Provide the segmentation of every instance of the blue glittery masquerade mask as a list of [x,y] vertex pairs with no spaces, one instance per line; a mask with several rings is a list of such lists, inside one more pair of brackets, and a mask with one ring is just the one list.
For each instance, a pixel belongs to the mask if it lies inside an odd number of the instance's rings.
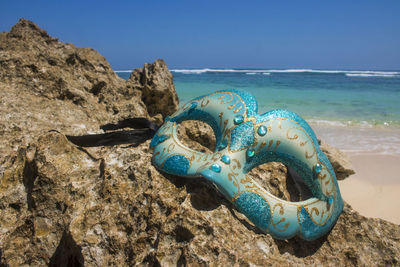
[[[272,110],[261,115],[257,114],[257,103],[253,96],[246,92],[237,90],[227,90],[196,98],[186,104],[164,122],[153,138],[150,147],[154,149],[152,161],[157,168],[167,173],[188,177],[203,177],[212,182],[223,195],[229,200],[260,229],[279,239],[288,239],[296,235],[307,240],[313,240],[327,233],[334,225],[343,208],[343,204],[335,174],[329,161],[319,147],[315,134],[307,123],[296,114],[285,110]],[[248,176],[248,172],[259,165],[278,160],[297,172],[312,193],[313,197],[301,202],[291,202],[280,199],[264,189]],[[178,124],[186,120],[200,120],[210,125],[216,137],[216,148],[214,153],[203,153],[188,148],[179,141],[176,131]]]

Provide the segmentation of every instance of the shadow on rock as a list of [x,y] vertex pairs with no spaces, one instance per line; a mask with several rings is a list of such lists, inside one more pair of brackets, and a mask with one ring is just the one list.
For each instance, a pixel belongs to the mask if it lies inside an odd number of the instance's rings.
[[173,184],[178,188],[186,187],[186,191],[190,196],[191,203],[193,207],[198,210],[205,211],[210,211],[215,209],[219,207],[220,205],[231,206],[231,205],[210,183],[202,178],[186,178],[168,174],[164,173],[163,172],[163,176],[169,180]]
[[222,205],[223,205],[227,208],[234,218],[244,225],[248,230],[253,232],[256,234],[266,234],[243,218],[239,218],[237,214],[238,211],[233,204],[226,200],[226,198],[218,191],[213,187],[211,183],[207,181],[202,178],[185,178],[177,176],[167,174],[163,173],[164,177],[165,177],[172,183],[179,188],[186,186],[186,191],[190,196],[190,200],[193,208],[197,210],[204,211],[210,211],[215,209]]
[[50,260],[49,266],[53,267],[54,266],[76,267],[80,267],[84,266],[84,259],[81,251],[81,247],[77,245],[73,238],[72,238],[71,234],[64,231],[63,235],[57,248]]
[[277,246],[280,253],[281,254],[288,253],[297,257],[302,257],[300,258],[311,256],[315,254],[327,240],[329,233],[313,241],[307,241],[302,239],[298,237],[295,237],[288,240],[282,240],[274,239],[275,243]]
[[238,211],[237,210],[233,205],[228,206],[228,208],[231,213],[233,217],[243,224],[248,230],[254,232],[256,234],[260,234],[265,235],[265,233],[259,229],[259,228],[252,224],[247,221],[247,220],[239,218],[237,215],[234,210]]

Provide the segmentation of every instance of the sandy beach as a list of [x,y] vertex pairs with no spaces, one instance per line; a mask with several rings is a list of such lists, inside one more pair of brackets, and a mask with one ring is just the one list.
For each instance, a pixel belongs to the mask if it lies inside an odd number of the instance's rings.
[[400,224],[400,209],[399,205],[400,187],[400,155],[398,151],[400,147],[400,130],[395,128],[389,129],[382,129],[370,127],[365,127],[345,126],[341,127],[314,125],[313,127],[318,136],[330,144],[337,147],[343,151],[348,155],[351,162],[356,173],[342,181],[339,181],[340,190],[345,201],[361,214],[368,217],[384,219],[393,223]]
[[400,225],[400,209],[399,205],[400,187],[400,156],[390,155],[350,155],[350,160],[352,161],[354,169],[356,173],[343,181],[339,181],[340,190],[345,201],[349,203],[352,207],[363,215],[368,217],[381,218]]

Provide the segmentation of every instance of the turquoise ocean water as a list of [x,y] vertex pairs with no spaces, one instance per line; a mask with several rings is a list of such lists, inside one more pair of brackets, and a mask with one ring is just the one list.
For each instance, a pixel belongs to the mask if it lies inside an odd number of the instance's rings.
[[[284,108],[295,112],[309,121],[344,124],[358,124],[400,126],[400,71],[357,71],[288,69],[284,70],[262,69],[179,69],[171,70],[178,95],[182,104],[197,96],[220,90],[233,88],[246,90],[252,93],[258,101],[260,113],[277,108]],[[117,74],[126,79],[129,77],[129,72],[117,72]]]
[[[295,112],[307,120],[324,140],[348,152],[358,151],[376,153],[386,153],[400,155],[400,71],[321,70],[301,69],[172,69],[174,81],[181,105],[195,97],[219,90],[235,88],[250,91],[256,98],[259,105],[259,114],[275,108],[284,108]],[[129,79],[130,71],[117,71],[118,75],[125,79]]]

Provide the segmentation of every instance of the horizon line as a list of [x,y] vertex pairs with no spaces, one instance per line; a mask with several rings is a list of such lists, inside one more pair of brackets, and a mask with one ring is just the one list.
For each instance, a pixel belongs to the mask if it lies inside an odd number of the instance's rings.
[[[181,67],[183,68],[167,68],[171,71],[177,72],[182,71],[200,70],[203,71],[233,71],[231,70],[238,71],[254,70],[267,71],[273,71],[271,72],[278,71],[276,72],[283,71],[306,72],[320,71],[333,72],[331,73],[338,72],[397,72],[394,74],[400,74],[400,69],[359,69],[353,68],[355,69],[325,68],[250,68],[252,67],[246,68],[224,67],[218,68],[220,67],[205,67],[201,68],[193,67],[187,68]],[[138,68],[134,68],[130,69],[122,69],[114,70],[114,72],[131,72]]]

